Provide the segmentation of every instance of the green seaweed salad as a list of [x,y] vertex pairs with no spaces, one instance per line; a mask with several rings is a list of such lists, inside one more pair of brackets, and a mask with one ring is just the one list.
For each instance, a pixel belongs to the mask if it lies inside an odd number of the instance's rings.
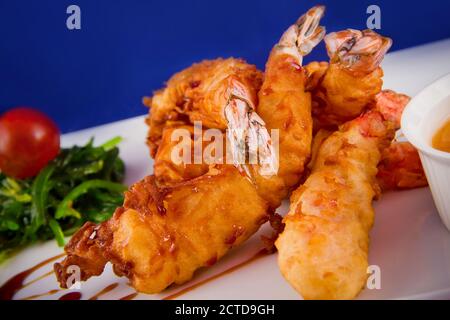
[[121,137],[116,137],[100,146],[94,147],[92,138],[85,146],[61,149],[59,155],[40,171],[38,175],[31,179],[14,179],[6,176],[0,172],[0,263],[9,257],[12,253],[25,246],[35,242],[55,238],[59,246],[63,246],[65,242],[64,237],[72,234],[87,221],[92,221],[97,223],[107,220],[113,213],[115,209],[123,203],[123,193],[127,188],[122,183],[125,169],[124,162],[120,159],[117,144],[121,141]]

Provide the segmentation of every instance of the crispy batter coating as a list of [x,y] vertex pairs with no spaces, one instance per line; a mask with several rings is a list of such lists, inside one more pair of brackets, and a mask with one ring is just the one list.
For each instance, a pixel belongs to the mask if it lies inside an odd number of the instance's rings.
[[230,90],[235,87],[242,88],[251,102],[255,105],[257,104],[257,95],[262,83],[262,73],[253,65],[248,64],[241,59],[228,58],[224,59],[206,60],[196,64],[172,76],[167,83],[165,88],[155,92],[152,98],[144,98],[144,104],[150,108],[149,115],[146,121],[150,127],[147,142],[150,148],[151,157],[154,157],[161,142],[162,132],[167,123],[184,124],[191,124],[195,121],[201,121],[204,127],[226,129],[227,125],[223,110],[230,96]]
[[223,166],[214,169],[204,176],[169,187],[163,188],[157,187],[153,176],[148,177],[134,185],[127,193],[123,208],[118,209],[112,218],[98,226],[88,223],[74,236],[66,247],[68,257],[61,263],[54,266],[61,285],[65,288],[68,275],[65,270],[71,265],[79,265],[82,271],[82,281],[102,273],[106,261],[112,261],[116,274],[127,276],[138,291],[149,293],[158,293],[173,283],[181,284],[191,278],[195,270],[201,267],[211,266],[231,248],[240,244],[255,232],[268,218],[268,205],[258,194],[252,183],[232,166]]
[[[268,60],[265,73],[264,83],[258,94],[259,100],[256,111],[264,121],[269,132],[273,129],[278,130],[279,136],[279,167],[277,175],[270,177],[262,177],[254,167],[251,173],[260,194],[264,199],[268,200],[272,208],[278,207],[281,202],[298,183],[303,173],[305,164],[309,160],[312,136],[311,99],[310,93],[306,92],[304,86],[306,79],[305,71],[292,56],[280,52],[279,48],[275,48]],[[204,164],[198,165],[183,165],[175,166],[171,161],[170,156],[175,143],[169,141],[169,136],[173,129],[167,129],[163,137],[164,143],[161,143],[155,159],[155,174],[159,179],[162,175],[167,181],[180,181],[185,178],[196,177],[207,171],[208,166]],[[208,145],[204,144],[204,148]]]
[[330,128],[339,125],[356,117],[369,105],[373,102],[376,95],[381,91],[383,71],[379,68],[367,75],[357,75],[336,64],[330,64],[319,86],[312,92],[314,99],[313,105],[314,105],[313,114],[317,123],[317,128]]
[[275,244],[279,252],[278,261],[282,274],[293,287],[306,299],[350,299],[355,297],[365,285],[367,277],[369,238],[369,233],[375,216],[371,201],[381,193],[376,180],[377,168],[381,158],[381,153],[390,143],[398,127],[401,113],[405,105],[400,103],[397,110],[380,105],[354,120],[347,123],[327,138],[320,146],[310,175],[304,184],[294,192],[291,198],[290,212],[285,218],[285,228]]
[[269,178],[260,176],[256,172],[254,175],[258,189],[263,198],[268,200],[273,208],[278,207],[282,201],[299,182],[304,170],[305,165],[309,159],[311,150],[312,134],[311,97],[305,90],[306,75],[304,70],[295,59],[286,54],[281,54],[276,47],[272,53],[266,66],[265,81],[259,93],[259,104],[256,111],[264,120],[268,129],[277,129],[279,133],[279,167],[277,175]]
[[329,34],[325,38],[328,53],[330,57],[330,63],[322,62],[313,62],[305,67],[308,74],[308,81],[307,88],[312,92],[313,102],[314,128],[317,132],[320,128],[335,129],[338,125],[351,120],[358,116],[369,106],[373,103],[377,94],[381,92],[383,72],[379,65],[385,54],[391,45],[391,40],[381,36],[370,30],[361,31],[350,29]]
[[[194,137],[194,126],[183,125],[185,126],[165,127],[163,131],[160,145],[155,156],[154,169],[154,174],[159,184],[164,185],[168,185],[185,181],[198,177],[208,172],[209,165],[204,162],[197,164],[194,163],[194,159],[196,151],[195,146],[196,141],[194,139],[200,140],[203,137]],[[180,149],[185,149],[190,150],[190,159],[189,163],[180,162],[178,163],[174,163],[173,158],[173,153],[177,152]],[[190,132],[190,137],[182,137],[179,139],[172,139],[172,134],[178,129],[183,129]],[[200,148],[200,156],[202,156],[204,149],[208,144],[202,141],[202,148]],[[179,157],[183,156],[180,150]]]
[[[424,187],[428,185],[425,173],[417,150],[413,145],[408,142],[401,142],[393,141],[390,146],[382,151],[381,159],[378,165],[377,181],[382,191],[409,189]],[[311,159],[308,165],[308,169],[312,170],[317,157],[318,152],[322,143],[334,132],[322,129],[314,136],[312,147]]]
[[[270,203],[272,208],[278,207],[281,202],[298,183],[303,173],[305,164],[309,160],[312,137],[311,96],[304,88],[306,80],[305,70],[300,66],[298,61],[291,56],[280,52],[279,48],[275,48],[268,60],[265,73],[264,83],[258,94],[259,103],[256,107],[256,111],[263,120],[269,132],[273,129],[277,130],[279,137],[279,167],[277,175],[270,177],[263,177],[258,172],[257,167],[252,168],[252,175],[260,195]],[[192,126],[171,126],[163,129],[162,142],[155,157],[155,174],[158,180],[166,183],[177,182],[202,175],[208,170],[208,166],[204,163],[196,165],[190,164],[174,165],[171,156],[173,149],[178,143],[171,141],[170,136],[175,129],[184,128],[193,132]],[[202,152],[209,144],[203,142]],[[193,137],[188,143],[193,146]],[[194,154],[193,147],[190,154]],[[226,156],[226,149],[222,152]]]
[[[189,280],[198,268],[212,265],[231,248],[240,244],[256,232],[261,225],[269,219],[289,190],[297,184],[310,151],[312,124],[310,95],[305,92],[305,75],[301,63],[302,56],[322,39],[324,31],[318,24],[323,14],[324,7],[314,7],[285,33],[270,55],[263,87],[259,95],[260,104],[256,104],[256,84],[259,74],[253,67],[243,67],[254,71],[246,74],[254,83],[247,83],[243,91],[241,86],[244,81],[235,81],[237,74],[241,75],[240,69],[236,70],[236,64],[242,66],[243,62],[233,59],[204,62],[175,75],[169,82],[167,88],[155,94],[151,104],[149,144],[157,158],[155,172],[168,180],[158,181],[159,176],[151,176],[136,184],[126,194],[123,208],[117,210],[112,219],[97,226],[86,224],[72,239],[66,247],[67,257],[63,262],[54,266],[61,286],[67,286],[67,271],[71,264],[82,267],[82,280],[101,273],[106,262],[112,262],[116,274],[127,276],[138,291],[149,293],[160,292],[173,283],[179,284]],[[218,129],[223,128],[219,115],[225,90],[237,88],[241,96],[245,95],[245,101],[254,101],[260,116],[268,128],[280,130],[280,168],[277,175],[268,178],[259,174],[258,165],[250,166],[252,173],[250,177],[232,165],[209,165],[207,173],[195,178],[185,174],[206,169],[200,166],[194,170],[171,164],[168,156],[174,148],[172,142],[166,140],[173,128],[190,125],[177,117],[181,114],[189,116],[190,120],[202,118]],[[188,97],[186,105],[174,103],[180,98]],[[222,64],[231,65],[231,69],[221,67]],[[197,71],[202,73],[199,81],[196,77]],[[272,216],[272,224],[277,224]],[[189,84],[195,79],[195,85]]]
[[375,178],[380,157],[380,147],[386,145],[393,136],[394,131],[385,124],[380,114],[372,113],[359,118],[327,138],[320,148],[312,173],[301,187],[295,191],[291,198],[291,209],[285,220],[285,229],[276,242],[279,253],[278,262],[282,273],[291,285],[306,299],[347,299],[354,298],[364,286],[367,277],[369,233],[374,217],[372,202],[378,191]]

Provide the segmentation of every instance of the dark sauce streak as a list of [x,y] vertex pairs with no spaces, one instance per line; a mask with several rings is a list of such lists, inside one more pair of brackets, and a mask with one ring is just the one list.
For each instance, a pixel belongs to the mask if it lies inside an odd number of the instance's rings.
[[[101,296],[113,290],[117,287],[118,287],[119,283],[114,283],[110,285],[109,285],[100,291],[90,298],[88,299],[91,300],[96,300]],[[56,290],[51,290],[47,292],[40,294],[33,295],[22,299],[20,300],[33,300],[41,297],[55,294],[63,290],[64,289],[54,289]],[[82,295],[80,292],[70,292],[66,294],[65,294],[58,299],[60,300],[80,300]]]
[[90,298],[88,299],[91,300],[96,300],[101,296],[113,290],[117,287],[118,287],[119,283],[114,283],[106,287],[100,291]]
[[[24,280],[32,273],[43,266],[64,256],[62,253],[61,255],[55,256],[41,262],[33,267],[26,270],[10,278],[0,289],[0,300],[11,300],[19,290],[51,274],[53,272],[49,272],[23,285]],[[162,300],[172,300],[207,283],[233,272],[260,258],[272,254],[266,249],[262,249],[249,259],[238,264],[224,271],[209,278],[203,280],[195,284],[166,297]],[[113,283],[100,291],[88,300],[96,300],[101,296],[115,289],[120,284],[116,283]],[[70,292],[63,295],[58,300],[80,300],[83,295],[79,292]],[[58,293],[61,289],[55,289],[44,293],[30,296],[22,299],[23,300],[29,300],[36,299],[41,297]],[[140,293],[136,292],[118,299],[121,300],[132,300]]]
[[58,259],[64,256],[66,254],[62,254],[55,256],[41,262],[31,268],[27,269],[12,277],[7,281],[0,287],[0,300],[12,300],[14,296],[18,291],[34,281],[30,281],[28,284],[24,285],[24,281],[30,274],[49,263]]
[[22,300],[33,300],[38,298],[55,294],[61,291],[61,289],[56,289],[40,294],[38,294],[26,297],[21,299]]
[[241,268],[258,259],[271,254],[268,250],[264,248],[258,252],[253,256],[247,260],[244,261],[220,273],[210,277],[190,286],[179,291],[173,294],[163,298],[162,300],[172,300],[177,298],[207,283],[219,278],[223,276],[231,273]]
[[39,281],[55,273],[54,272],[53,270],[50,271],[42,275],[37,277],[22,285],[23,286],[19,289],[22,289],[29,286],[34,283]]
[[83,295],[79,292],[70,292],[68,293],[63,295],[57,300],[80,300],[82,296]]
[[140,293],[136,292],[131,294],[130,294],[119,299],[120,300],[132,300]]

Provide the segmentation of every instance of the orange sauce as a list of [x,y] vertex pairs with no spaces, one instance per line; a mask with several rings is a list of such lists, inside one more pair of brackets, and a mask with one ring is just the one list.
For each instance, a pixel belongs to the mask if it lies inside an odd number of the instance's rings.
[[447,152],[450,153],[450,120],[447,120],[447,121],[435,134],[432,140],[432,147],[441,151]]

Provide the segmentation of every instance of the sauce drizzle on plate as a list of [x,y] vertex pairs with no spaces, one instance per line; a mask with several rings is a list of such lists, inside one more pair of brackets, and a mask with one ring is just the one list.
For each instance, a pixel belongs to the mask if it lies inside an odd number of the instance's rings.
[[82,296],[83,295],[79,292],[70,292],[68,293],[63,295],[57,300],[80,300]]
[[[11,300],[19,290],[35,282],[52,274],[53,271],[44,274],[32,280],[25,284],[23,284],[24,280],[32,273],[43,266],[64,256],[63,254],[47,259],[28,269],[10,278],[0,289],[0,300]],[[171,300],[176,298],[207,283],[237,270],[258,259],[271,254],[267,249],[262,249],[248,259],[219,273],[192,285],[162,299],[165,300]],[[88,300],[96,300],[101,296],[113,290],[119,286],[119,283],[112,283],[94,295]],[[70,292],[61,296],[58,300],[80,300],[82,296],[81,292]],[[63,289],[55,289],[44,293],[30,296],[22,299],[25,300],[31,300],[60,292]],[[133,300],[139,293],[135,292],[118,299],[121,300]]]
[[136,292],[131,294],[130,294],[119,299],[120,300],[132,300],[140,293]]
[[256,253],[255,255],[248,259],[234,266],[229,268],[218,274],[212,276],[192,285],[181,290],[173,294],[163,298],[162,300],[172,300],[178,298],[178,297],[187,293],[205,284],[223,276],[231,273],[242,267],[243,267],[252,262],[258,259],[271,254],[268,250],[264,248]]
[[61,289],[55,289],[41,294],[37,294],[20,299],[22,300],[34,300],[38,298],[55,294],[61,291]]
[[[64,256],[66,254],[62,254],[55,256],[45,260],[28,269],[21,272],[12,277],[7,281],[0,287],[0,300],[11,300],[18,291],[31,283],[35,282],[35,280],[31,281],[27,284],[24,284],[25,279],[32,273],[35,271],[51,262],[56,260]],[[46,277],[49,274],[45,274]]]
[[100,296],[104,295],[109,292],[113,290],[117,287],[118,287],[119,283],[112,283],[112,284],[107,286],[103,289],[90,298],[88,299],[91,300],[97,300]]

